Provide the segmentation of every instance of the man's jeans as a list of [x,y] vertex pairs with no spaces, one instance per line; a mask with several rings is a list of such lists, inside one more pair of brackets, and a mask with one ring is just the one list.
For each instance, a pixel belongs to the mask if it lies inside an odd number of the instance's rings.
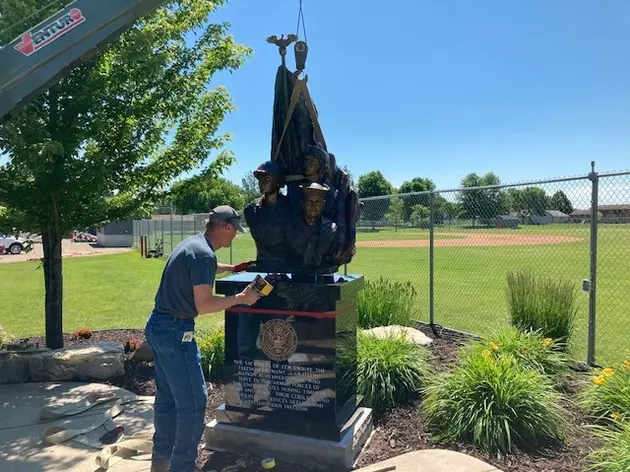
[[170,472],[189,472],[196,469],[197,448],[204,430],[204,421],[206,405],[208,397],[201,365],[201,357],[195,340],[186,343],[182,340],[185,332],[194,330],[194,320],[183,320],[153,312],[145,328],[146,339],[154,354],[156,385],[156,395],[154,409],[155,434],[153,440],[153,463],[171,460]]

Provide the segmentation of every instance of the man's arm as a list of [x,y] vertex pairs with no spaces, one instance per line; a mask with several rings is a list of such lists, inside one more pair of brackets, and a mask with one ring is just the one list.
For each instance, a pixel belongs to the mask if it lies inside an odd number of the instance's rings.
[[199,315],[218,312],[237,305],[252,305],[262,296],[249,285],[240,293],[234,296],[222,297],[214,295],[213,285],[205,284],[193,286],[194,301],[196,309]]
[[229,272],[233,272],[234,270],[234,265],[219,263],[217,263],[217,273]]
[[236,265],[217,263],[217,273],[228,272],[241,272],[245,270],[252,265],[252,261],[246,261],[240,263]]
[[260,294],[249,285],[240,293],[234,296],[226,297],[219,297],[214,294],[215,266],[218,271],[225,270],[228,265],[215,262],[214,255],[191,253],[188,262],[191,283],[193,287],[193,292],[195,307],[199,315],[209,313],[218,312],[239,304],[252,305],[260,298]]

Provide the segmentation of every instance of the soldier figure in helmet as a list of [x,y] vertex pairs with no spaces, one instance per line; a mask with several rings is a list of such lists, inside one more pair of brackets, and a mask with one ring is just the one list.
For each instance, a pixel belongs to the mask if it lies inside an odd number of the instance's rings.
[[283,176],[278,165],[272,161],[267,161],[260,165],[254,173],[259,183],[259,188],[262,195],[248,204],[244,211],[244,216],[256,245],[257,250],[256,269],[267,272],[285,272],[290,255],[287,252],[287,230],[291,221],[291,212],[287,197],[281,194],[280,190],[284,185]]

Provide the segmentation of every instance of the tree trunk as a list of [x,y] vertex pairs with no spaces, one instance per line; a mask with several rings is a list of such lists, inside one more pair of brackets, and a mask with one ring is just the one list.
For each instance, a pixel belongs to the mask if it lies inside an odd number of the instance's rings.
[[63,294],[62,287],[62,236],[53,230],[42,234],[42,239],[44,254],[44,261],[43,266],[44,270],[45,294],[46,346],[52,349],[57,349],[63,347],[62,304],[62,298]]

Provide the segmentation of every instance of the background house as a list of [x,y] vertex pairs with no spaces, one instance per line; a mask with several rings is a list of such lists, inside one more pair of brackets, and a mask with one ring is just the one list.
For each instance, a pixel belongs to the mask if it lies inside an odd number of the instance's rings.
[[519,229],[519,218],[515,216],[509,215],[498,215],[495,220],[495,224],[497,228],[504,228]]
[[106,247],[132,247],[134,242],[133,225],[133,220],[128,220],[126,221],[110,223],[98,229],[96,236],[97,236],[97,246]]
[[[615,204],[613,205],[600,205],[598,208],[598,212],[599,216],[598,221],[602,223],[615,224],[626,224],[630,223],[630,204]],[[591,209],[587,209],[585,210],[577,210],[570,214],[570,218],[571,222],[575,222],[590,221]]]
[[555,223],[568,223],[570,219],[569,215],[560,211],[556,210],[546,210],[543,215],[531,214],[529,218],[532,225],[545,225]]

